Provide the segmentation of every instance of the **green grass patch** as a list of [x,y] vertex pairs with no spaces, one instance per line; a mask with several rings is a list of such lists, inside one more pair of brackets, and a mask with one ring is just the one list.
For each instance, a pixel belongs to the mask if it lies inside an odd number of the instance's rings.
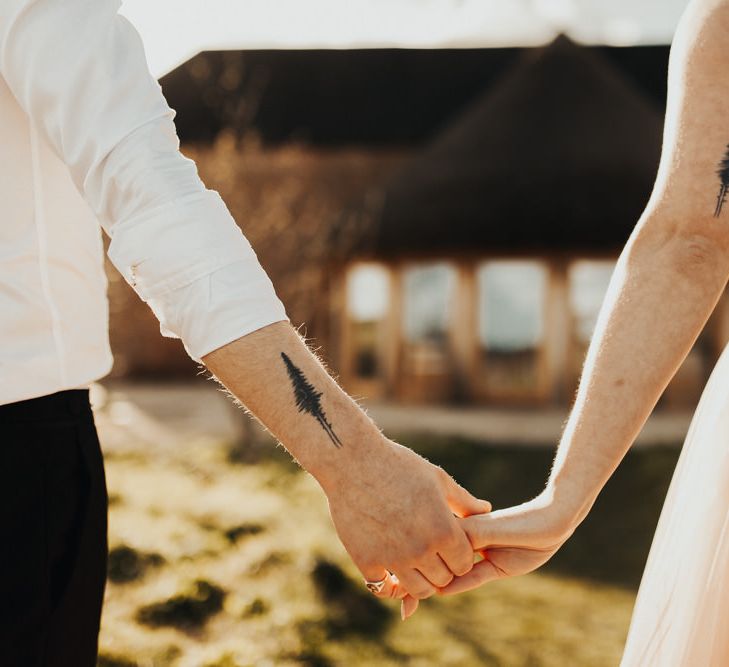
[[[643,448],[630,453],[601,495],[588,519],[546,567],[534,574],[493,583],[463,595],[424,601],[413,618],[401,624],[397,603],[372,598],[336,538],[319,485],[290,461],[288,454],[270,444],[236,457],[221,448],[216,454],[180,449],[178,464],[141,445],[138,456],[106,460],[110,491],[125,500],[111,506],[110,537],[112,544],[136,546],[115,548],[112,558],[116,581],[134,581],[135,585],[111,587],[106,603],[101,640],[103,667],[186,667],[249,667],[253,665],[346,667],[458,667],[469,665],[560,667],[613,667],[619,663],[635,593],[679,448]],[[552,462],[552,448],[486,445],[457,438],[411,436],[398,439],[440,465],[476,495],[491,500],[496,509],[524,502],[542,490]],[[151,570],[146,557],[158,551],[165,559]],[[159,647],[177,646],[176,652],[162,655]],[[225,590],[212,582],[225,582]]]

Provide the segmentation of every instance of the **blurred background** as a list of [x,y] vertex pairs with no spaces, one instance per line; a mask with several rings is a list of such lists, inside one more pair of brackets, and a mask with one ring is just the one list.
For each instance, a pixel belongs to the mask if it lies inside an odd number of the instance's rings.
[[[428,0],[276,1],[125,0],[121,10],[141,32],[152,70],[176,116],[182,152],[195,161],[205,185],[219,191],[270,275],[289,313],[343,385],[389,434],[447,468],[463,485],[500,507],[527,500],[543,487],[613,265],[650,194],[660,154],[670,39],[687,0]],[[408,623],[400,624],[397,609],[368,597],[329,524],[325,500],[314,482],[204,375],[176,340],[161,338],[157,320],[109,264],[112,343],[116,361],[111,377],[93,390],[111,494],[111,559],[99,665],[107,667],[297,665],[618,665],[639,578],[661,505],[693,408],[729,333],[728,301],[722,301],[634,447],[582,528],[543,571],[455,598],[429,601]]]

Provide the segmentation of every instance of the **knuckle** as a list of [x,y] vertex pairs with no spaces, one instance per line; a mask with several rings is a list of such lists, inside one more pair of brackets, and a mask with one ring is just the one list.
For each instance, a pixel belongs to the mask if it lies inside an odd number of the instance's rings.
[[469,572],[473,568],[474,562],[474,554],[472,550],[467,553],[460,553],[451,559],[450,563],[451,567],[449,569],[457,575],[460,576]]
[[459,529],[456,529],[449,532],[447,536],[447,543],[448,547],[452,552],[461,553],[468,553],[472,551],[472,546],[469,539],[463,531]]
[[457,576],[463,576],[469,572],[470,572],[473,567],[473,563],[464,561],[453,564],[452,568],[452,572]]
[[440,577],[438,581],[434,582],[439,588],[443,588],[452,582],[454,578],[454,574],[450,572]]
[[456,545],[456,548],[467,549],[472,549],[472,542],[469,530],[473,530],[471,523],[475,519],[471,517],[466,518],[457,521],[452,534],[453,543]]
[[451,556],[449,560],[450,570],[455,574],[460,576],[468,572],[472,569],[474,562],[474,553],[472,547],[462,548],[460,544],[458,548],[454,549],[450,552]]

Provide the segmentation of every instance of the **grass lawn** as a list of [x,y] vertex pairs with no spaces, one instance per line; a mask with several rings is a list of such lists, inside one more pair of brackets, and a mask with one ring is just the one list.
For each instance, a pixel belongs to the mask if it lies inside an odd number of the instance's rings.
[[[396,605],[379,603],[365,591],[329,523],[326,503],[315,482],[295,467],[283,451],[268,445],[249,448],[201,442],[163,453],[144,447],[106,451],[110,497],[110,573],[100,639],[101,667],[227,667],[296,665],[353,667],[375,665],[449,666],[454,665],[553,666],[605,666],[618,664],[635,593],[665,492],[678,454],[678,448],[644,449],[630,454],[595,506],[591,515],[560,553],[540,573],[493,584],[462,596],[427,601],[413,618],[402,624]],[[550,449],[497,447],[455,440],[400,437],[402,441],[448,469],[466,487],[500,507],[526,500],[542,488],[552,457]]]

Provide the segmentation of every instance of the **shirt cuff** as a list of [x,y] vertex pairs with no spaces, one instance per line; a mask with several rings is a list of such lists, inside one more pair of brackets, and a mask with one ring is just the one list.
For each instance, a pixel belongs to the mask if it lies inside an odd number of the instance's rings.
[[205,189],[182,196],[115,224],[111,229],[111,241],[107,256],[144,302],[148,302],[187,285],[229,264],[242,260],[258,265],[255,253],[231,215],[229,210],[217,191]]
[[279,321],[289,321],[284,306],[278,297],[268,276],[258,262],[240,260],[225,266],[197,279],[191,283],[151,299],[148,303],[160,321],[160,331],[164,336],[181,338],[188,355],[199,364],[203,356],[249,333]]

